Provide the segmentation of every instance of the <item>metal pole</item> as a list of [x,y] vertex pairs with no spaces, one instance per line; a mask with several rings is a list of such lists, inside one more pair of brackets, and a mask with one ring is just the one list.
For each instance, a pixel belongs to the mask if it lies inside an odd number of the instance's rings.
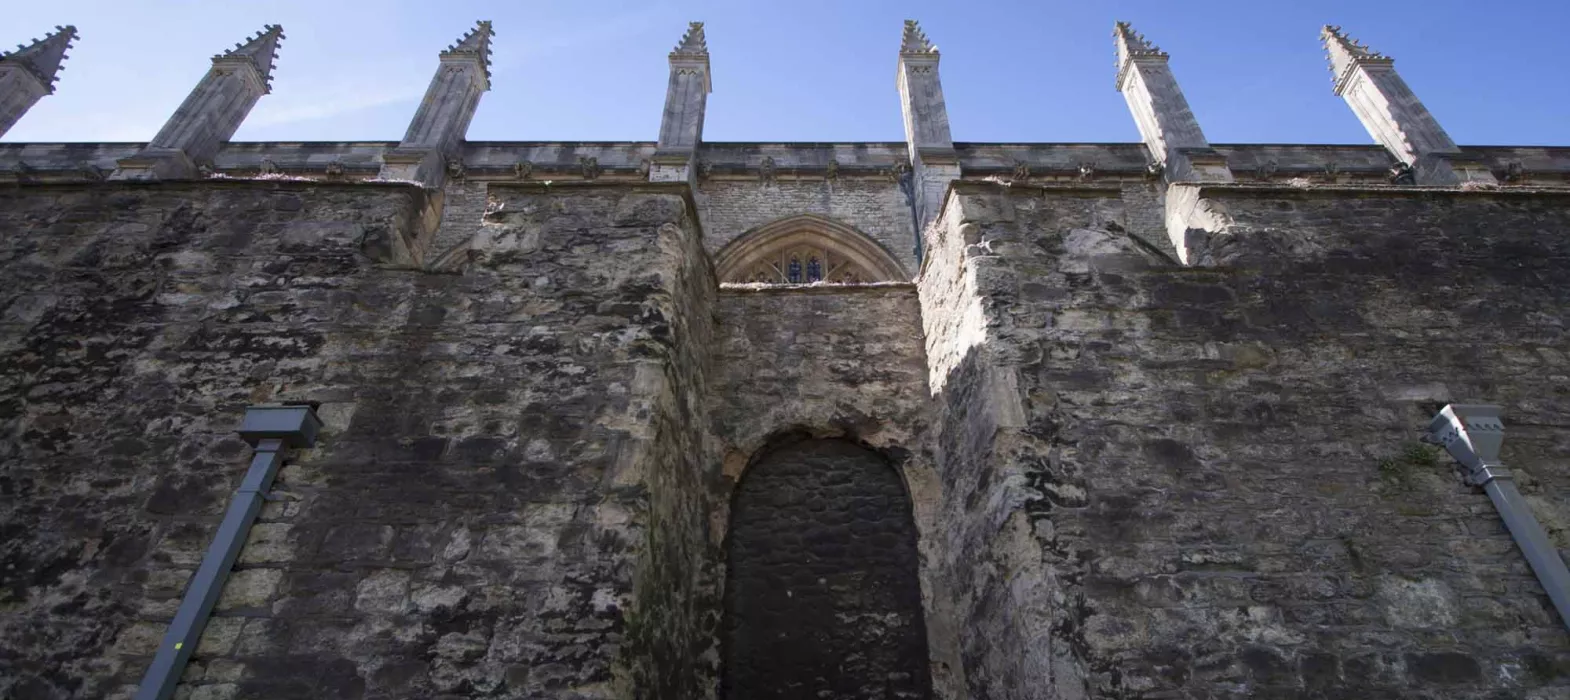
[[1450,404],[1443,408],[1428,427],[1430,439],[1444,447],[1462,465],[1468,484],[1483,487],[1559,614],[1562,623],[1570,630],[1570,571],[1515,486],[1512,476],[1499,459],[1503,428],[1498,406]]
[[172,696],[187,663],[198,643],[210,614],[220,595],[231,570],[282,461],[283,439],[266,439],[259,442],[248,471],[198,569],[192,579],[175,616],[141,684],[135,700],[166,700]]
[[1570,572],[1514,484],[1512,477],[1496,476],[1483,485],[1512,536],[1547,592],[1563,623],[1570,629]]
[[241,437],[255,446],[255,454],[215,536],[190,582],[176,614],[139,687],[135,700],[167,700],[172,697],[185,668],[199,641],[211,612],[221,593],[234,563],[244,544],[282,462],[283,451],[288,447],[311,447],[322,424],[309,405],[265,405],[248,407],[239,432]]

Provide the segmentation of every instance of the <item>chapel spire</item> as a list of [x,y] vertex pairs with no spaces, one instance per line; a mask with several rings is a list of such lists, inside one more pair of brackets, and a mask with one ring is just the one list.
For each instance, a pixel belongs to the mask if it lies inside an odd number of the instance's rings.
[[210,69],[152,140],[133,156],[121,159],[111,179],[191,179],[199,176],[201,166],[211,162],[221,148],[234,134],[261,96],[271,92],[270,83],[278,51],[285,36],[281,25],[266,25],[255,36],[212,58]]
[[440,53],[438,67],[400,145],[383,155],[383,164],[379,177],[383,179],[413,180],[429,188],[440,188],[445,181],[450,163],[461,162],[463,141],[482,94],[490,88],[490,47],[494,32],[491,21],[479,21],[456,42]]
[[19,45],[16,51],[0,55],[0,135],[4,135],[40,98],[54,92],[54,84],[67,56],[66,52],[78,36],[74,26],[56,26],[55,31],[45,35],[43,39],[34,39],[30,45]]
[[701,143],[707,96],[712,90],[708,48],[702,22],[690,22],[687,30],[669,55],[669,80],[659,136],[649,175],[651,181],[691,181],[698,147]]
[[1334,94],[1342,97],[1373,138],[1409,171],[1413,182],[1420,185],[1457,185],[1467,182],[1498,183],[1488,166],[1464,154],[1395,70],[1394,60],[1347,36],[1338,26],[1325,25],[1320,34],[1332,74]]

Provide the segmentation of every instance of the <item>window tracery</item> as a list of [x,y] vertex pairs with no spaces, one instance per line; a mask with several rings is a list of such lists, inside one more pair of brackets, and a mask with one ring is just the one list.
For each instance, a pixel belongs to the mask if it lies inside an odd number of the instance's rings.
[[760,227],[726,246],[715,258],[721,283],[776,284],[810,284],[815,283],[848,284],[904,280],[908,278],[898,264],[875,242],[848,226],[820,217],[802,215]]
[[855,284],[874,279],[847,256],[825,245],[802,245],[783,249],[757,259],[740,274],[723,281],[762,284],[808,284],[818,282],[845,284]]

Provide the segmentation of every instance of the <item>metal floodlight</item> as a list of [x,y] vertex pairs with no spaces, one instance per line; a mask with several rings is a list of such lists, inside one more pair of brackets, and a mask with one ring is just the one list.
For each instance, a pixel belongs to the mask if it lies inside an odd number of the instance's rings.
[[191,578],[179,607],[135,695],[135,700],[167,700],[171,698],[201,635],[277,473],[283,462],[283,451],[289,448],[308,448],[313,446],[322,424],[311,405],[299,404],[249,406],[238,431],[241,437],[255,448],[251,462],[197,570]]
[[1450,404],[1444,407],[1434,418],[1428,427],[1429,437],[1437,444],[1443,447],[1459,462],[1467,468],[1469,479],[1477,486],[1484,482],[1477,480],[1491,467],[1500,468],[1500,449],[1502,445],[1503,431],[1500,406],[1490,405]]
[[1428,438],[1443,447],[1464,467],[1468,484],[1483,488],[1558,612],[1562,623],[1570,628],[1570,571],[1515,485],[1512,476],[1500,460],[1503,432],[1500,407],[1492,405],[1449,404],[1433,418],[1428,427]]
[[254,447],[263,439],[278,439],[283,441],[288,448],[307,448],[312,447],[322,424],[310,405],[258,405],[248,407],[238,432],[241,438]]

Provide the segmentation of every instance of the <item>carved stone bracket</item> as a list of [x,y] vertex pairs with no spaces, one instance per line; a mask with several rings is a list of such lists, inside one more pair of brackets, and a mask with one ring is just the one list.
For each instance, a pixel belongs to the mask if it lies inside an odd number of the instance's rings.
[[1388,170],[1388,179],[1392,184],[1403,185],[1411,185],[1415,184],[1415,172],[1411,165],[1404,162],[1397,162]]
[[456,183],[462,183],[466,181],[466,167],[462,157],[453,157],[447,161],[447,173],[450,180]]
[[1335,161],[1330,161],[1325,164],[1322,176],[1326,182],[1334,183],[1338,180],[1341,170],[1340,164]]
[[526,180],[530,178],[534,167],[531,161],[526,160],[522,160],[514,164],[514,177],[519,180]]
[[342,161],[336,160],[326,164],[325,172],[328,179],[335,180],[344,179],[346,170]]
[[597,157],[580,157],[579,161],[582,177],[586,180],[596,180],[600,175],[602,170],[598,162]]
[[1257,179],[1267,181],[1273,179],[1276,175],[1279,169],[1279,164],[1277,160],[1272,159],[1260,164],[1256,171]]
[[890,182],[898,183],[903,179],[905,175],[911,172],[912,167],[908,160],[901,159],[896,161],[889,173]]
[[827,165],[825,173],[825,180],[830,182],[837,181],[839,177],[839,165],[837,159],[831,158]]
[[1031,175],[1031,169],[1028,163],[1022,160],[1016,160],[1014,166],[1012,179],[1018,181],[1026,181],[1030,179]]
[[1078,165],[1078,178],[1083,181],[1093,178],[1096,172],[1096,165],[1094,161],[1081,161]]
[[764,158],[759,167],[759,174],[760,182],[767,184],[774,184],[776,181],[776,163],[772,156],[769,156]]

